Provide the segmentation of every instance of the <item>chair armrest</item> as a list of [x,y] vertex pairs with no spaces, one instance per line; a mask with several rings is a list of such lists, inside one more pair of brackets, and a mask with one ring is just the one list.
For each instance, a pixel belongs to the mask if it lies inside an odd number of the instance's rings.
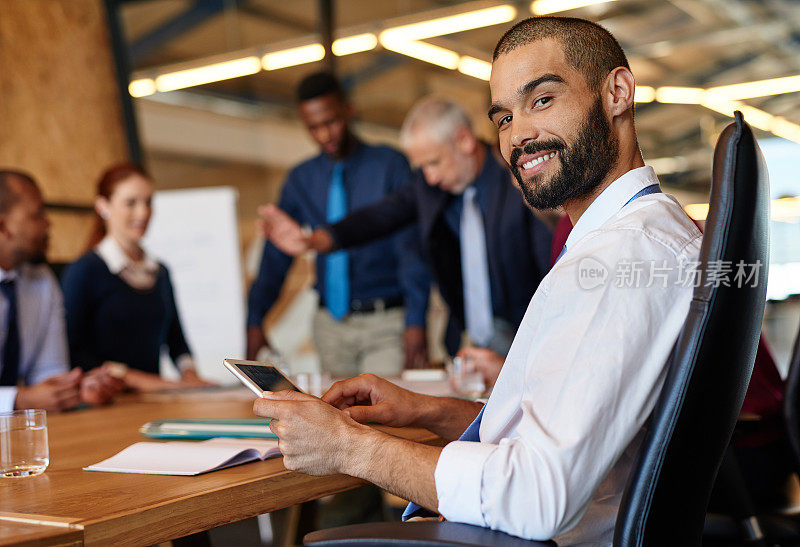
[[485,528],[461,523],[424,521],[407,523],[395,522],[371,523],[346,526],[317,531],[307,534],[303,540],[304,545],[319,547],[342,547],[355,546],[360,547],[386,545],[412,545],[416,547],[451,545],[472,546],[502,545],[511,547],[556,546],[552,541],[542,542],[528,540]]

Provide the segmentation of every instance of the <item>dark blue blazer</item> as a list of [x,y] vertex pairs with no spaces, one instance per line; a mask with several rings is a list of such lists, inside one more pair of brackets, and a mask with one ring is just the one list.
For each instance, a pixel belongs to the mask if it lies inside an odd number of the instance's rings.
[[[376,204],[356,211],[337,223],[328,227],[337,248],[346,248],[363,244],[393,232],[416,221],[418,225],[422,251],[430,265],[442,295],[450,309],[450,321],[446,337],[446,345],[450,352],[456,352],[465,324],[463,298],[460,243],[456,234],[448,227],[444,212],[456,196],[426,183],[420,171],[410,185],[405,185]],[[494,292],[500,295],[500,301],[495,303],[494,315],[504,319],[517,328],[539,283],[549,270],[552,234],[548,227],[527,208],[521,194],[513,184],[509,170],[488,149],[485,168],[489,177],[485,226],[490,279]]]

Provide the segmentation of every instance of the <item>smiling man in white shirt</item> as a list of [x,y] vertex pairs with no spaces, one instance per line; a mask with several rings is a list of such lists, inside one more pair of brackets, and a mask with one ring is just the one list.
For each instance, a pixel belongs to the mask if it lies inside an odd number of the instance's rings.
[[[529,206],[541,209],[563,207],[575,225],[561,256],[535,292],[487,405],[415,394],[367,374],[334,385],[322,401],[297,393],[268,393],[254,404],[256,413],[270,417],[288,468],[312,474],[344,473],[361,477],[454,521],[470,523],[533,539],[555,539],[560,543],[611,543],[617,509],[645,424],[664,382],[666,360],[688,312],[693,287],[685,275],[698,256],[701,234],[674,199],[661,193],[654,171],[645,166],[636,139],[633,116],[634,80],[619,44],[608,32],[591,22],[569,18],[530,18],[512,27],[497,44],[492,68],[490,117],[498,129],[501,149]],[[398,439],[360,424],[368,422],[426,427],[450,441],[444,448],[425,446]]]

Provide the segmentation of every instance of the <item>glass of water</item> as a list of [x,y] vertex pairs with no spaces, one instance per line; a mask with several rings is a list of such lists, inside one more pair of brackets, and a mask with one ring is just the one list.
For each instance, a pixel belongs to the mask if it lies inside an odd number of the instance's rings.
[[43,473],[49,463],[49,452],[45,410],[32,409],[30,410],[19,410],[8,412],[0,412],[0,477],[22,477],[33,476]]
[[466,359],[459,357],[454,357],[446,363],[450,386],[459,395],[472,399],[478,398],[482,396],[486,389],[482,373],[477,369],[471,359]]

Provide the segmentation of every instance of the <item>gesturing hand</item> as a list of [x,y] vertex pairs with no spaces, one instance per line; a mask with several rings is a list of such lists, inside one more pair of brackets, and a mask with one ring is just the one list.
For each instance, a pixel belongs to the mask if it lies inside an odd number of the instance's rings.
[[295,256],[302,254],[310,249],[309,236],[295,220],[275,205],[270,204],[258,208],[258,213],[260,217],[258,221],[259,230],[279,249],[288,255]]
[[111,401],[115,396],[123,391],[125,387],[125,383],[119,378],[112,375],[107,367],[97,367],[84,375],[80,385],[80,395],[81,401],[87,404],[96,405],[103,404]]
[[357,423],[346,414],[315,397],[302,393],[288,390],[277,392],[264,392],[263,397],[254,402],[254,414],[271,418],[270,428],[279,438],[279,447],[284,458],[284,465],[288,469],[312,475],[325,475],[348,472],[347,464],[353,461],[359,451],[364,449],[364,443],[357,442],[357,437],[370,432],[368,428]]
[[354,378],[334,383],[328,391],[323,395],[322,400],[344,411],[355,420],[362,423],[374,422],[396,427],[401,427],[414,424],[420,416],[422,396],[401,388],[387,381],[372,374],[362,374]]

